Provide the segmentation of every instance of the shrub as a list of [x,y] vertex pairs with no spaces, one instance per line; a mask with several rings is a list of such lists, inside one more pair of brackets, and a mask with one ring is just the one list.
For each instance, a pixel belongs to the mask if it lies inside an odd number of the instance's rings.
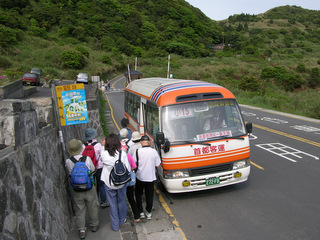
[[71,50],[67,50],[62,53],[60,57],[60,60],[63,68],[72,69],[82,69],[86,64],[86,62],[83,56],[80,52],[73,51]]
[[10,59],[2,56],[0,56],[0,64],[1,68],[5,69],[11,67],[12,65],[11,61],[9,60]]
[[256,77],[252,76],[243,76],[239,82],[239,85],[238,85],[240,89],[247,91],[254,92],[259,92],[257,91],[261,90],[261,85],[259,81]]
[[187,44],[183,43],[175,42],[170,42],[167,46],[167,51],[170,53],[174,53],[185,56],[186,57],[193,57],[195,53],[195,49],[191,46]]
[[0,47],[8,47],[12,45],[16,45],[18,42],[18,41],[22,40],[23,36],[23,31],[17,29],[13,29],[0,25]]
[[297,72],[301,73],[305,73],[307,70],[304,64],[303,63],[299,63],[297,66],[296,71],[297,69]]
[[111,65],[112,63],[112,61],[108,54],[104,54],[101,58],[101,60],[103,63]]
[[297,88],[300,88],[304,82],[301,77],[300,75],[295,74],[288,71],[283,67],[279,67],[278,66],[274,67],[267,67],[263,69],[262,70],[261,74],[261,78],[274,78],[276,82],[276,84],[278,84],[284,87],[286,91],[292,91]]
[[320,72],[319,68],[312,68],[309,79],[309,84],[311,88],[315,88],[316,86],[320,86]]
[[79,51],[79,52],[88,58],[89,58],[89,52],[86,48],[81,45],[79,45],[79,44],[75,46],[75,50]]
[[3,75],[6,75],[7,76],[9,80],[16,80],[20,78],[23,74],[22,72],[16,69],[11,68],[9,69],[3,70]]

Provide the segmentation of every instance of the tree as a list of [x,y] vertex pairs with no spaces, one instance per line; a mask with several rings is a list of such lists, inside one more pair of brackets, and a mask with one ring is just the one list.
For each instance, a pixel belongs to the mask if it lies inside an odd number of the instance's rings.
[[63,68],[72,69],[82,69],[86,64],[86,62],[83,56],[80,52],[76,51],[68,50],[62,53],[60,57],[60,60]]

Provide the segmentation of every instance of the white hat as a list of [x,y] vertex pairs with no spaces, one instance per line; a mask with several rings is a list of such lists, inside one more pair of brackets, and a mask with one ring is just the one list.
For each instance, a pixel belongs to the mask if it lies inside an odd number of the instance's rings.
[[127,138],[129,133],[128,134],[128,130],[126,128],[122,128],[120,131],[119,136],[120,134],[121,139]]
[[134,131],[132,134],[132,141],[137,141],[141,139],[141,136],[139,132],[138,131]]

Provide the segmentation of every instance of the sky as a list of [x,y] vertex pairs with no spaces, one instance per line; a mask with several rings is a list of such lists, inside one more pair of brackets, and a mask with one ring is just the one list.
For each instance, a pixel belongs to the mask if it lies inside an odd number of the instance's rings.
[[280,6],[291,5],[295,5],[306,9],[313,10],[320,10],[320,0],[185,0],[190,4],[195,7],[200,9],[205,15],[212,19],[217,21],[221,20],[226,19],[231,15],[244,13],[257,15],[265,12],[273,8]]

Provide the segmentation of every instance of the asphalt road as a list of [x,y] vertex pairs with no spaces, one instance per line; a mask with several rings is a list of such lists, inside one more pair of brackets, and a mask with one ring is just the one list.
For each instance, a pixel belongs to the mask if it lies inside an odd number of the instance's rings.
[[[294,240],[307,239],[319,239],[320,233],[320,190],[319,186],[320,180],[320,163],[319,159],[320,137],[320,121],[292,116],[287,116],[280,113],[270,112],[265,110],[241,106],[242,112],[246,121],[253,123],[253,133],[250,139],[252,165],[249,180],[244,183],[206,191],[180,194],[170,194],[166,192],[161,193],[186,237],[193,240],[212,239],[226,240],[233,239],[259,240],[282,239]],[[123,116],[123,79],[118,78],[111,81],[112,90],[106,94],[112,107],[115,120],[118,124]]]
[[175,217],[179,222],[180,226],[186,235],[187,239],[218,239],[222,240],[235,239],[258,240],[283,239],[293,240],[308,239],[319,239],[320,207],[320,189],[318,185],[320,181],[320,163],[319,159],[320,135],[320,126],[319,121],[311,122],[305,119],[299,119],[249,108],[241,106],[245,120],[254,123],[253,134],[250,141],[252,166],[249,180],[245,183],[208,191],[185,194],[164,194]]

